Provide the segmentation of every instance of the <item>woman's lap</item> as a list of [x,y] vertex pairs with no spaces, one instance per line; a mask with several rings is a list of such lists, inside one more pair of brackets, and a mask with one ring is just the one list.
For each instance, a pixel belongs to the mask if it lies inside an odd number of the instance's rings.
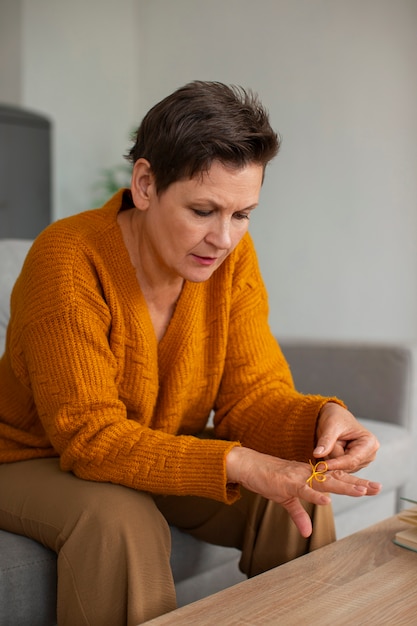
[[0,529],[28,536],[56,551],[58,555],[58,622],[64,626],[81,625],[136,625],[175,608],[175,592],[170,565],[170,529],[151,496],[119,485],[82,480],[69,473],[61,472],[58,459],[42,459],[0,465]]
[[101,483],[79,479],[71,473],[61,471],[58,458],[32,460],[0,465],[0,528],[12,532],[30,537],[59,552],[60,545],[81,516],[90,516],[97,524],[104,525],[110,522],[114,527],[118,517],[125,518],[126,514],[136,513],[131,521],[141,527],[141,517],[151,515],[160,516],[151,496],[122,486],[109,483]]

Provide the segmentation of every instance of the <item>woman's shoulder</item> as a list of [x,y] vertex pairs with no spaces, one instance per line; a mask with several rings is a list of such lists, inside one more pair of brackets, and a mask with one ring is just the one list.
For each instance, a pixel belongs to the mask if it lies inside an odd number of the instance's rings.
[[254,268],[258,268],[258,260],[254,242],[248,231],[238,245],[229,257],[231,269],[235,277],[253,273]]
[[52,262],[61,263],[69,263],[85,248],[94,249],[102,240],[107,230],[117,229],[117,215],[122,202],[123,190],[119,190],[103,207],[82,212],[62,218],[52,223],[43,230],[34,241],[29,251],[27,260],[33,262],[47,263],[50,268]]
[[117,209],[109,203],[98,209],[93,209],[55,221],[37,236],[28,252],[20,275],[17,282],[19,292],[24,294],[27,301],[32,297],[35,301],[54,296],[51,300],[58,302],[60,292],[69,293],[74,286],[74,277],[79,277],[86,282],[88,274],[94,273],[94,265],[100,255],[99,250],[105,243],[105,239],[113,236],[113,232],[117,227]]
[[52,223],[43,230],[34,242],[42,245],[56,238],[68,237],[70,239],[80,239],[93,236],[100,237],[103,231],[116,225],[117,215],[121,205],[122,199],[122,189],[106,203],[100,208],[92,209],[77,213],[60,219]]

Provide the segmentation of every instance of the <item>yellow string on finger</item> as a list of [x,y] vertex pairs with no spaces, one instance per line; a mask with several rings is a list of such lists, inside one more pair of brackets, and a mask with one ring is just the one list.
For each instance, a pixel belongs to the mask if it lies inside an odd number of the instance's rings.
[[[326,473],[328,470],[328,464],[324,461],[319,461],[314,466],[311,460],[309,461],[312,471],[311,476],[307,479],[306,484],[307,482],[311,488],[313,479],[319,482],[324,482],[326,479]],[[320,466],[323,466],[323,469],[320,469]]]

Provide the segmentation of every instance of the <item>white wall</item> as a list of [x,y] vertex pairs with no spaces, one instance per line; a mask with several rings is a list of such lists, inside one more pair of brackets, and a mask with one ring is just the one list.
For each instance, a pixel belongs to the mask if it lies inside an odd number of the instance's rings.
[[137,110],[139,84],[138,59],[135,53],[137,27],[133,18],[134,0],[70,0],[23,0],[23,48],[23,91],[21,104],[50,116],[54,126],[54,197],[55,217],[61,217],[91,208],[95,193],[93,187],[100,178],[99,169],[123,162],[122,157],[130,143],[130,133],[133,124],[140,115]]
[[22,80],[22,11],[21,0],[0,0],[0,100],[1,104],[15,104],[20,102],[22,94],[21,92]]
[[21,4],[21,0],[0,0],[0,102],[3,104],[16,104],[20,102],[21,98],[22,71],[21,60],[21,50],[22,42],[21,25],[22,19]]
[[57,218],[90,207],[93,185],[101,168],[121,162],[130,131],[150,105],[183,83],[196,78],[238,83],[256,89],[271,112],[272,123],[283,136],[282,151],[268,171],[261,205],[250,223],[270,296],[272,330],[283,336],[332,337],[363,339],[415,339],[417,334],[417,83],[417,4],[416,0],[242,0],[72,0],[17,0],[22,7],[21,34],[22,65],[20,95],[15,83],[17,103],[50,115],[54,121],[55,181],[55,214]]
[[190,0],[140,2],[142,30],[139,45],[143,83],[147,86],[142,102],[146,107],[180,84],[195,78],[235,82],[257,89],[271,112],[272,123],[283,135],[282,151],[268,172],[261,205],[251,223],[270,297],[272,329],[282,336],[312,336],[375,339],[415,338],[417,330],[417,91],[417,3],[413,0],[306,0],[212,0],[208,3]]

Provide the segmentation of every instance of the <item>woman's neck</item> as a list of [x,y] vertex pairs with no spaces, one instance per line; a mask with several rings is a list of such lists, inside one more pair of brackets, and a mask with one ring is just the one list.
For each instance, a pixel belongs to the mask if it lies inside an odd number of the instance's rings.
[[139,224],[139,217],[137,213],[137,209],[133,208],[119,213],[117,220],[122,233],[124,243],[126,247],[132,264],[135,270],[136,277],[148,308],[158,340],[162,338],[165,333],[184,285],[184,279],[179,276],[170,277],[158,270],[157,263],[153,262],[151,251],[148,251]]

